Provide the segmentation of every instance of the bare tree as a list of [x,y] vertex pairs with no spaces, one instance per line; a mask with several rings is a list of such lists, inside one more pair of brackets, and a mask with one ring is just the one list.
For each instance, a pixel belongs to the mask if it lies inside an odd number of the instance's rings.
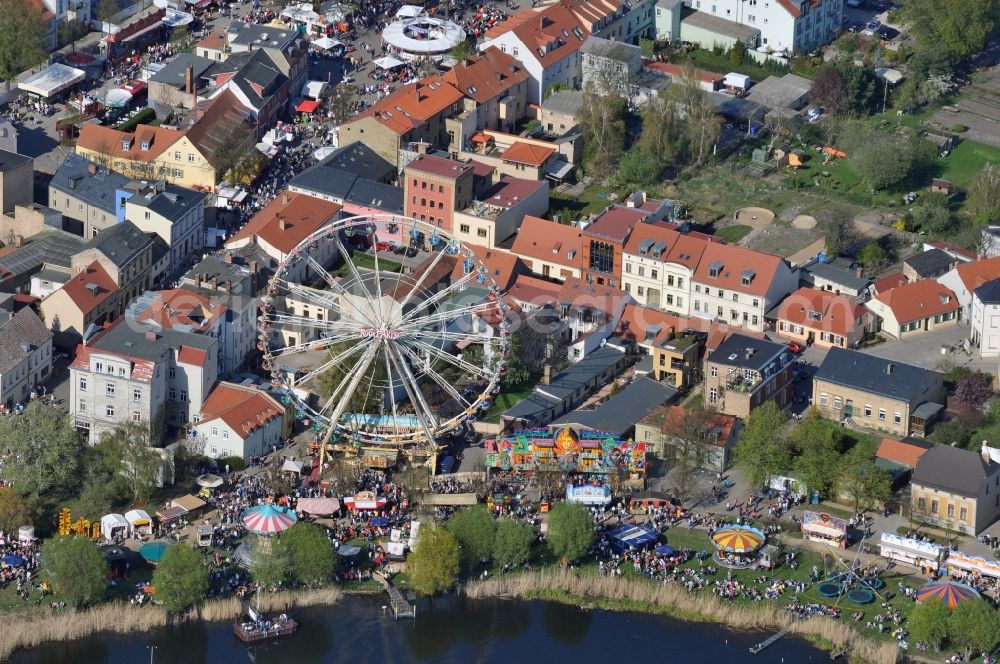
[[718,428],[714,414],[702,409],[671,408],[665,411],[662,416],[661,430],[666,450],[666,457],[674,474],[674,483],[678,496],[684,499],[688,498],[695,481],[697,471],[703,468],[717,442],[717,434]]
[[968,193],[968,203],[970,211],[985,221],[992,221],[1000,217],[1000,167],[992,163],[987,163],[973,181]]

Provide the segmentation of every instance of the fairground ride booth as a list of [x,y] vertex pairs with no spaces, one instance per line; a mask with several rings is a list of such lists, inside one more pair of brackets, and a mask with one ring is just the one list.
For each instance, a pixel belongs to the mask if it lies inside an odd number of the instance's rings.
[[984,578],[1000,579],[1000,562],[966,554],[959,551],[950,551],[945,562],[949,575],[965,583],[977,582]]
[[810,511],[804,511],[802,517],[801,528],[804,539],[836,546],[843,549],[847,547],[848,533],[848,526],[846,521],[830,514]]
[[575,503],[590,506],[604,506],[610,503],[612,499],[612,495],[611,488],[605,484],[593,485],[595,484],[571,485],[566,486],[566,502]]
[[886,559],[904,563],[922,570],[926,574],[935,573],[942,567],[942,563],[948,552],[947,548],[932,543],[887,532],[882,532],[880,536],[880,555]]
[[658,534],[656,529],[648,525],[632,525],[628,524],[622,526],[610,533],[610,541],[613,548],[619,553],[623,553],[627,551],[652,545],[658,540]]

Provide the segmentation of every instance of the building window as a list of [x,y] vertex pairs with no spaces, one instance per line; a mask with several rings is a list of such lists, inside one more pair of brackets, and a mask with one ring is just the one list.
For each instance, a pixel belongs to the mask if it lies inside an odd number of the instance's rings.
[[189,153],[188,156],[188,160],[191,164],[192,163],[195,161],[195,157],[193,153]]
[[111,397],[115,396],[116,387],[114,383],[106,383],[106,396]]
[[653,279],[657,279],[658,277],[658,270],[654,269],[651,269],[651,278]]
[[188,396],[186,391],[181,391],[180,394],[180,401],[183,402],[187,402],[187,396]]
[[953,504],[948,504],[946,510],[948,519],[949,518],[950,519],[954,518],[954,514],[955,510]]
[[967,521],[968,515],[968,513],[967,508],[964,507],[960,509],[960,517],[959,517],[962,522]]
[[470,233],[470,226],[467,224],[460,224],[460,232],[466,234]]
[[917,500],[918,505],[918,509],[921,513],[922,512],[924,511],[926,506],[925,503],[925,498],[921,497]]
[[820,405],[824,407],[828,406],[828,398],[827,394],[823,393],[821,393],[820,398]]
[[939,505],[938,500],[932,500],[931,503],[931,513],[936,515],[939,511]]
[[632,273],[632,264],[630,263],[626,263],[625,266],[625,272],[628,273]]
[[137,423],[142,421],[141,411],[133,411],[132,416],[132,421]]
[[710,374],[713,378],[718,376],[718,367],[713,365],[710,369]]
[[224,430],[223,433],[223,437],[224,439],[228,439],[229,437],[229,432],[228,430]]
[[81,399],[79,401],[78,407],[78,411],[85,412],[87,408],[87,403],[85,400]]
[[[118,375],[121,377],[125,377],[127,373],[127,371],[125,367],[119,367],[118,370]],[[130,271],[131,273],[131,268]]]
[[103,363],[98,361],[95,365],[95,371],[98,372],[103,372]]
[[[487,236],[487,230],[484,228],[481,228],[477,229],[477,236],[480,238],[486,238]],[[441,221],[440,219],[439,222]]]
[[168,371],[168,375],[171,379],[176,377],[176,370],[174,367],[170,367]]
[[133,402],[134,402],[138,403],[142,401],[142,394],[140,390],[138,389],[134,389],[133,392]]
[[885,421],[886,417],[886,413],[885,409],[880,408],[878,412],[878,419],[881,421]]
[[87,378],[83,377],[80,377],[79,382],[79,389],[82,391],[87,391]]
[[837,396],[835,397],[834,398],[834,409],[839,411],[842,407],[842,401],[841,397]]
[[217,437],[218,435],[218,429],[215,427],[214,426],[211,430],[211,434],[213,437]]
[[894,420],[893,420],[895,424],[900,424],[901,422],[901,416],[900,412],[896,411],[898,412],[894,412]]
[[114,405],[107,405],[106,408],[106,416],[109,418],[113,418],[115,415],[115,409]]
[[712,387],[709,392],[709,403],[716,403],[718,399],[718,388]]
[[169,391],[169,399],[174,400],[176,399],[176,391],[174,388],[170,388]]
[[872,413],[872,406],[869,404],[865,404],[864,411],[864,415],[867,417],[871,417]]

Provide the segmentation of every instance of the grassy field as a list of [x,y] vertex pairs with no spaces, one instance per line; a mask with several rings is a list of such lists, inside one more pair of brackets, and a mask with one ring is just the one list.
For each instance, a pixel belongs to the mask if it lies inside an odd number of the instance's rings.
[[995,147],[972,141],[961,141],[952,153],[943,159],[939,160],[943,167],[941,176],[961,188],[967,188],[986,163],[1000,163],[1000,148]]
[[[375,256],[364,252],[354,251],[351,255],[352,261],[359,268],[375,270]],[[384,253],[378,257],[378,266],[381,271],[399,273],[402,269],[402,264],[396,261],[384,257]],[[336,276],[346,277],[351,274],[349,266],[345,263],[335,272]]]
[[[554,192],[550,193],[550,214],[554,219],[557,214],[561,223],[567,223],[574,220],[584,219],[591,214],[600,212],[629,193],[624,190],[617,190],[612,187],[590,185],[579,197],[570,197],[562,193]],[[618,198],[612,201],[611,194],[618,194]]]
[[509,388],[503,388],[500,393],[493,401],[491,407],[482,419],[486,422],[491,423],[499,423],[502,413],[516,404],[531,394],[538,382],[538,378],[536,377],[526,383]]
[[739,224],[718,229],[713,235],[728,243],[732,244],[736,244],[752,230],[750,226]]

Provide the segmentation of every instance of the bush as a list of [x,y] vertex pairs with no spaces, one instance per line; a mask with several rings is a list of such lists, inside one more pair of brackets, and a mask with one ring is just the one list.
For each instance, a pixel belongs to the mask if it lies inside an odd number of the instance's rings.
[[150,107],[146,107],[140,111],[133,117],[119,124],[116,129],[123,132],[129,132],[135,129],[136,126],[140,124],[148,124],[156,118],[154,109]]
[[246,462],[243,457],[238,456],[219,457],[216,461],[218,468],[224,470],[227,465],[230,467],[230,472],[238,472],[244,470],[246,467]]
[[961,133],[967,131],[968,127],[960,123],[956,123],[951,127],[954,132]]

